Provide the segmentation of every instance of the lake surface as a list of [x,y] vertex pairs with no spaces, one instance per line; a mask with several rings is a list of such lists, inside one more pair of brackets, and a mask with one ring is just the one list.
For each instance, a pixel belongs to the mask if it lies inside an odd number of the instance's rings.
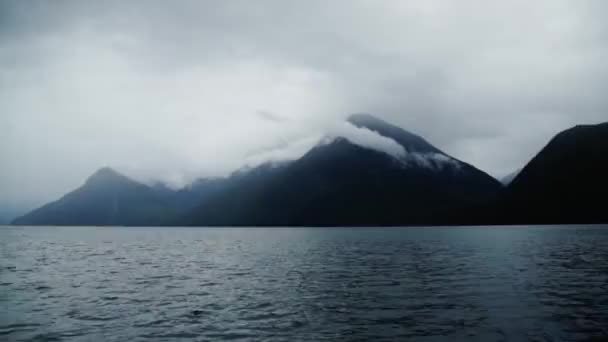
[[584,340],[595,337],[608,337],[608,226],[572,227],[371,228],[335,229],[303,228],[184,228],[0,227],[0,341],[18,341],[265,340],[269,341],[376,340],[454,341],[465,340],[493,341],[510,340]]

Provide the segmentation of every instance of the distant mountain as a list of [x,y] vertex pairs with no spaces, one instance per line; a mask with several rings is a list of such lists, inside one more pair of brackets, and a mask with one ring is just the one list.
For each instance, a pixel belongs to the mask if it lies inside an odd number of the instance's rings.
[[104,168],[99,170],[87,179],[84,185],[54,202],[48,204],[14,220],[13,224],[32,225],[137,225],[160,221],[169,214],[166,210],[166,206],[161,197],[157,196],[151,188],[131,180],[109,168]]
[[14,220],[13,224],[32,225],[180,225],[203,226],[347,226],[562,223],[607,223],[608,219],[605,200],[608,189],[608,123],[592,126],[578,126],[558,134],[506,187],[482,171],[443,152],[421,137],[369,115],[357,113],[347,120],[354,132],[324,139],[299,159],[287,162],[275,162],[239,170],[225,178],[199,180],[182,189],[174,190],[161,184],[150,186],[132,180],[109,168],[102,168],[88,178],[82,186],[59,199]]
[[507,175],[500,179],[500,181],[504,186],[508,186],[521,171],[521,169],[519,169]]
[[420,137],[369,115],[361,114],[349,117],[349,122],[357,127],[367,129],[396,142],[406,150],[407,154],[400,158],[355,144],[341,136],[328,143],[318,145],[298,160],[276,167],[263,166],[241,177],[233,183],[230,188],[207,201],[180,220],[180,224],[195,225],[379,225],[451,224],[459,210],[472,206],[496,196],[501,187],[500,183],[488,175],[470,165],[450,157]]
[[594,125],[577,126],[562,132],[555,136],[530,162],[508,186],[501,205],[504,209],[501,221],[508,223],[608,223],[608,210],[606,206],[608,190],[608,123]]
[[35,225],[204,225],[216,226],[243,225],[385,225],[450,224],[463,222],[461,211],[494,198],[502,187],[497,181],[483,172],[442,152],[421,137],[369,115],[359,114],[349,117],[348,122],[365,133],[403,149],[403,154],[393,155],[380,149],[353,142],[349,137],[338,136],[320,143],[299,159],[291,162],[269,163],[250,169],[242,169],[225,178],[200,180],[181,190],[173,190],[161,184],[149,186],[134,181],[108,168],[101,169],[91,176],[81,187],[59,199],[16,219],[14,224]]
[[179,212],[184,212],[206,202],[205,201],[209,198],[225,189],[227,182],[225,178],[201,178],[188,185],[183,188],[176,190],[168,187],[162,183],[158,183],[152,186],[152,189],[168,203]]
[[0,225],[2,225],[9,224],[12,220],[12,216],[10,215],[4,214],[0,214]]
[[220,187],[220,181],[200,181],[189,188],[178,191],[174,191],[163,186],[152,187],[136,182],[109,168],[102,168],[89,177],[82,186],[58,200],[48,204],[14,220],[12,224],[27,225],[151,225],[165,224],[202,201],[208,190],[210,194]]
[[3,208],[3,203],[0,203],[0,225],[8,224],[18,215],[14,214],[11,210],[7,210]]

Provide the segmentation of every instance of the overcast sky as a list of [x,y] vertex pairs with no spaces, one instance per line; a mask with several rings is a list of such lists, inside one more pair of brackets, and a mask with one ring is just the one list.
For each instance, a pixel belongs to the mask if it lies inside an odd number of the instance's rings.
[[32,206],[47,202],[80,185],[87,176],[102,166],[110,166],[140,180],[161,179],[178,185],[197,177],[223,175],[247,162],[268,158],[288,158],[302,153],[324,135],[328,126],[354,112],[368,112],[422,136],[442,150],[499,178],[524,165],[556,133],[575,124],[596,123],[608,120],[608,2],[579,0],[439,1],[374,0],[312,1],[264,0],[170,1],[52,1],[0,0],[0,205],[7,207]]

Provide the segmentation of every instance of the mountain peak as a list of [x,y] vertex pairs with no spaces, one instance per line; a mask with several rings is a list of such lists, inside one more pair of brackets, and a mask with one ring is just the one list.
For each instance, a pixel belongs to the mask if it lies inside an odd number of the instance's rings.
[[505,215],[509,223],[523,222],[528,223],[598,223],[607,222],[605,203],[595,199],[603,197],[608,191],[608,183],[605,176],[608,172],[608,123],[593,125],[578,125],[557,134],[523,169],[507,188],[505,213],[518,213],[512,217]]
[[93,175],[120,175],[119,173],[110,167],[106,167],[103,167],[97,170]]
[[109,167],[102,167],[90,176],[89,176],[85,184],[107,184],[111,182],[117,182],[115,181],[124,182],[125,180],[130,181],[127,177],[121,174],[113,169]]
[[358,124],[362,125],[375,123],[379,123],[388,124],[388,123],[368,113],[355,113],[348,116],[347,121],[355,125],[359,125]]
[[99,169],[93,174],[92,173],[91,177],[123,177],[120,173],[111,168],[106,166]]
[[346,121],[359,128],[365,128],[375,132],[383,136],[394,140],[409,152],[436,153],[442,153],[441,151],[416,134],[411,133],[397,126],[391,124],[370,114],[364,113],[351,114]]

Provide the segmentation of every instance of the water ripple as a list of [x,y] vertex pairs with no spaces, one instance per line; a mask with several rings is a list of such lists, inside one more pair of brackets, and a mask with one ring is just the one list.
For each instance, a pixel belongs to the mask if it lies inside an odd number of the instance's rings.
[[0,306],[10,309],[0,315],[0,341],[141,340],[266,340],[271,341],[300,340],[319,341],[468,340],[491,341],[514,340],[600,340],[608,336],[608,229],[586,227],[570,228],[546,227],[511,228],[329,229],[268,229],[92,228],[0,228]]

